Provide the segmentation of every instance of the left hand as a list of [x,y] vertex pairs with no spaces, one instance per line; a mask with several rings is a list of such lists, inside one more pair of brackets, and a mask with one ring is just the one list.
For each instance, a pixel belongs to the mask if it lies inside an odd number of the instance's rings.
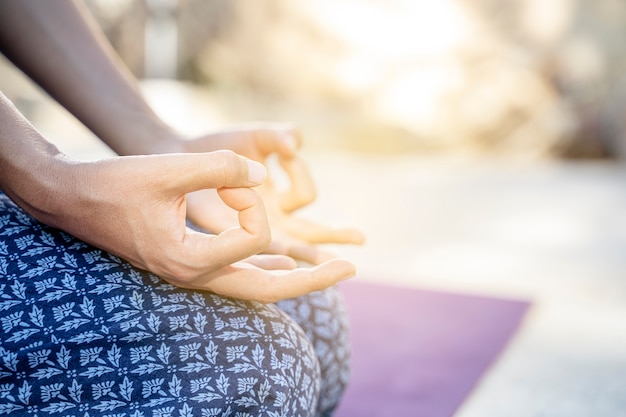
[[[335,256],[318,248],[314,244],[335,243],[362,244],[365,238],[359,231],[352,229],[338,229],[292,215],[294,211],[311,203],[316,197],[315,187],[305,162],[297,155],[297,150],[301,143],[301,136],[295,128],[273,125],[260,125],[206,135],[183,143],[185,152],[205,152],[222,149],[231,150],[241,155],[265,164],[270,154],[276,154],[280,165],[287,175],[290,183],[289,189],[283,192],[278,191],[270,176],[257,190],[264,200],[272,234],[272,242],[267,253],[282,254],[313,264],[319,264]],[[187,212],[189,219],[201,228],[219,233],[237,224],[237,213],[223,203],[214,190],[201,190],[187,195]]]

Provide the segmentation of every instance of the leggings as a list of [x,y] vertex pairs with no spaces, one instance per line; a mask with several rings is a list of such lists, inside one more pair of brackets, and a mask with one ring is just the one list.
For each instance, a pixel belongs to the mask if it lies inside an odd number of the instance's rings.
[[181,289],[108,253],[87,244],[65,233],[40,224],[0,192],[0,416],[183,417],[330,416],[340,399],[349,378],[349,345],[345,311],[337,290],[333,288],[269,305],[232,299],[207,292]]

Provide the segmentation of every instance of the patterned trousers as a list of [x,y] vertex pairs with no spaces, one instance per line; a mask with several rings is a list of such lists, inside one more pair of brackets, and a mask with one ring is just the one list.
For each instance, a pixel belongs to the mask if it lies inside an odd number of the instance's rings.
[[337,289],[329,289],[272,305],[229,299],[211,293],[178,288],[145,271],[137,269],[124,261],[61,232],[39,223],[0,192],[0,415],[19,416],[188,417],[329,416],[339,401],[349,377],[349,347],[345,311]]

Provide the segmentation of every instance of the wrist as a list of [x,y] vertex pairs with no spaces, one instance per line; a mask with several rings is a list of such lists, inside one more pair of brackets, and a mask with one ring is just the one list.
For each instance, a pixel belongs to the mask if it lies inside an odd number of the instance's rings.
[[54,145],[49,142],[27,121],[23,117],[12,104],[0,92],[0,189],[30,214],[44,223],[51,224],[50,220],[57,212],[57,217],[62,216],[64,211],[60,202],[69,195],[76,186],[78,176],[74,170],[78,164],[59,151]]
[[27,212],[40,221],[52,225],[50,219],[63,210],[57,204],[71,188],[71,178],[69,174],[71,167],[75,163],[51,145],[45,142],[45,146],[39,146],[32,152],[27,152],[31,149],[24,149],[25,152],[18,152],[14,157],[3,161],[2,178],[2,190]]

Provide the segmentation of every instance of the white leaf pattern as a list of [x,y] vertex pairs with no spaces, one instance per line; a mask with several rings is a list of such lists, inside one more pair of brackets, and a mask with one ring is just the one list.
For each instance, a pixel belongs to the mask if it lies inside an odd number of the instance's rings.
[[[0,193],[0,365],[0,416],[21,417],[28,406],[40,417],[70,416],[137,417],[190,417],[307,416],[320,400],[320,363],[308,338],[292,320],[275,306],[229,299],[214,294],[177,288],[149,273],[134,268],[118,258],[94,248],[66,234],[38,223]],[[306,313],[316,310],[305,296],[299,311]],[[332,320],[338,317],[329,310],[310,317]],[[329,401],[335,405],[341,395],[342,383]],[[323,303],[319,309],[336,308]],[[326,385],[338,385],[334,379]],[[326,329],[328,323],[317,323]]]

